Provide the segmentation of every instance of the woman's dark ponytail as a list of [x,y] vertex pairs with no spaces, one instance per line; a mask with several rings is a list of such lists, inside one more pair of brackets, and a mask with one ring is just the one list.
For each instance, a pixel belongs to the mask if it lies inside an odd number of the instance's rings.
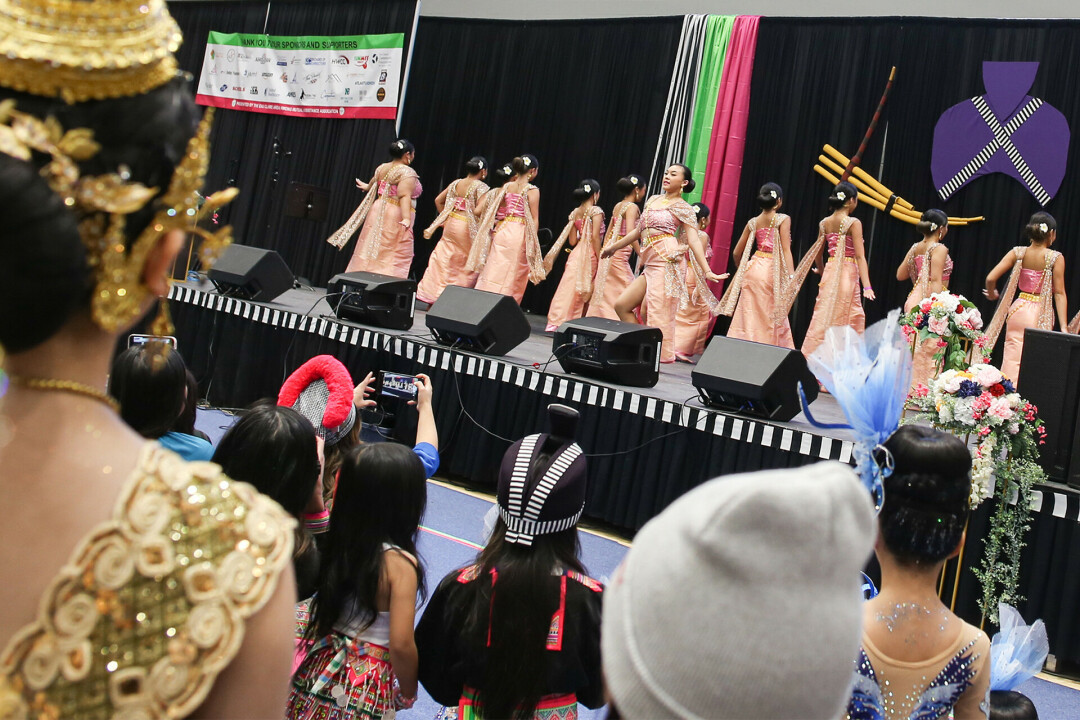
[[921,215],[920,220],[916,225],[917,231],[925,237],[928,237],[942,228],[948,226],[948,218],[944,212],[938,209],[928,209]]
[[1049,234],[1057,229],[1057,223],[1053,216],[1044,211],[1039,211],[1032,215],[1024,229],[1021,236],[1022,240],[1043,243],[1047,241]]
[[776,207],[783,197],[783,192],[781,188],[778,184],[772,182],[768,182],[761,187],[757,196],[756,201],[759,207],[763,210],[770,210]]
[[858,190],[850,183],[845,181],[837,184],[828,199],[828,207],[834,211],[840,209],[852,198],[858,198]]
[[467,174],[472,175],[478,174],[489,167],[487,161],[483,156],[475,156],[468,161],[467,161],[464,167]]

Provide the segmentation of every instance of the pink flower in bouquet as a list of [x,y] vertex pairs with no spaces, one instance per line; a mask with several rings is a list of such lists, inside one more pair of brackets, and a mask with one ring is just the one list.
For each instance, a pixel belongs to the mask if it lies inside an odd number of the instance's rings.
[[980,348],[986,347],[988,340],[984,334],[975,339],[975,345]]
[[993,398],[988,409],[988,414],[992,416],[1003,420],[1007,420],[1011,419],[1013,415],[1013,411],[1009,406],[1008,401],[1003,398]]
[[989,387],[1001,382],[1002,378],[1001,372],[992,366],[983,366],[978,372],[975,377],[977,382],[984,387]]
[[906,325],[901,327],[903,334],[905,338],[909,343],[913,341],[917,335],[917,331],[913,327]]
[[923,313],[929,313],[932,307],[932,303],[929,299],[925,299],[920,305],[920,308]]
[[929,389],[925,384],[919,383],[915,388],[912,393],[914,397],[921,398],[926,398],[929,394]]
[[938,348],[946,347],[948,345],[947,341],[943,340],[944,339],[939,339],[937,345]]
[[991,430],[988,426],[983,426],[978,432],[978,436],[984,437],[990,434]]
[[949,330],[949,323],[947,317],[935,317],[930,318],[928,325],[930,332],[939,335],[943,335]]

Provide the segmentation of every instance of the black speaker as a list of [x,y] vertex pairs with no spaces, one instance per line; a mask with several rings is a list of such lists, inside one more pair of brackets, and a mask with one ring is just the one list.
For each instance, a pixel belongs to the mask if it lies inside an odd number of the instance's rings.
[[446,287],[440,296],[427,312],[425,323],[438,343],[490,355],[503,356],[531,335],[531,327],[522,310],[512,297],[494,293],[450,285]]
[[207,274],[208,279],[212,282],[219,293],[232,297],[263,302],[269,302],[294,286],[294,275],[279,254],[275,251],[242,245],[232,244],[224,252]]
[[332,278],[327,287],[328,301],[338,318],[373,326],[403,330],[410,329],[413,324],[416,289],[417,283],[412,280],[365,272],[341,273]]
[[1046,442],[1041,448],[1040,463],[1050,479],[1080,488],[1080,438],[1077,434],[1080,411],[1080,336],[1030,328],[1025,331],[1018,386],[1022,396],[1038,408],[1038,416],[1045,422]]
[[640,387],[652,387],[657,383],[659,376],[660,347],[662,342],[662,331],[657,328],[607,319],[590,317],[568,321],[559,327],[553,336],[553,351],[564,371],[618,384]]
[[809,404],[818,396],[818,383],[800,352],[770,345],[714,335],[691,374],[693,384],[705,404],[725,410],[780,421],[791,421],[801,410],[796,383],[802,383]]

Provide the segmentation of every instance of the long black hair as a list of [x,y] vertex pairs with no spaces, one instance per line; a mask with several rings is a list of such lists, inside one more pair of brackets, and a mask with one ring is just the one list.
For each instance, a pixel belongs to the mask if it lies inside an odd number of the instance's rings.
[[[922,426],[906,425],[895,431],[883,445],[893,457],[894,471],[884,482],[885,499],[879,518],[880,530],[886,549],[900,564],[909,566],[930,565],[947,559],[957,548],[962,538],[967,517],[970,486],[971,457],[965,444],[956,436]],[[885,453],[879,449],[874,456],[879,463],[885,462]]]
[[[542,695],[546,679],[544,669],[547,635],[559,602],[557,587],[552,582],[552,573],[561,570],[586,571],[580,561],[580,546],[576,527],[555,534],[536,536],[531,547],[505,542],[506,525],[500,518],[477,561],[481,567],[480,580],[470,584],[473,594],[465,629],[468,647],[475,653],[487,654],[486,671],[479,699],[483,706],[483,716],[491,718],[530,718]],[[492,570],[497,570],[497,580],[494,586],[487,579]]]
[[[309,638],[316,639],[329,634],[338,620],[359,619],[365,628],[378,616],[377,597],[384,566],[384,544],[395,546],[415,556],[417,535],[426,504],[426,474],[419,458],[410,448],[396,443],[387,442],[361,445],[350,452],[343,462],[322,555],[316,594],[311,605],[311,620],[308,630]],[[425,595],[423,568],[416,566],[420,597]]]

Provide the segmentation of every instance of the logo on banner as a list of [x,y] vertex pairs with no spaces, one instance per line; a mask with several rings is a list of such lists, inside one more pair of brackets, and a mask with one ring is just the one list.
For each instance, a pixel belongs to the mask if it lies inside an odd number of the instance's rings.
[[310,84],[316,84],[321,77],[321,73],[310,73],[305,76],[306,83]]
[[365,69],[367,68],[369,56],[359,56],[355,57],[356,63],[360,65]]
[[298,94],[294,91],[288,91],[286,97],[289,98],[296,98]]
[[326,58],[322,57],[318,57],[314,58],[310,57],[306,57],[304,60],[304,65],[310,65],[321,66],[326,64]]
[[257,95],[259,94],[258,86],[253,85],[250,89],[250,94]]
[[385,83],[387,79],[387,72],[388,71],[384,70],[380,73],[379,79],[378,83]]
[[217,59],[216,58],[216,53],[214,49],[211,49],[210,52],[210,56],[211,60]]
[[328,81],[340,83],[341,81],[341,77],[335,73],[330,73],[328,76]]
[[227,53],[227,61],[231,63],[236,60],[236,50],[230,49]]
[[343,55],[339,55],[338,57],[333,59],[332,62],[333,64],[342,65],[349,65],[349,61],[347,57]]
[[242,86],[233,86],[231,91],[238,92],[242,92],[246,89]]
[[265,54],[255,59],[259,64],[267,64],[271,62],[271,58]]
[[385,101],[386,93],[385,88],[379,87],[376,93],[376,97],[379,102]]
[[274,77],[274,74],[270,72],[264,72],[260,75],[265,79],[269,79]]
[[288,82],[288,76],[287,72],[284,72],[280,77],[281,82],[286,83]]
[[349,96],[352,88],[346,87],[344,91],[345,96]]
[[224,84],[220,86],[219,91],[220,92],[225,93],[228,89],[228,84]]

